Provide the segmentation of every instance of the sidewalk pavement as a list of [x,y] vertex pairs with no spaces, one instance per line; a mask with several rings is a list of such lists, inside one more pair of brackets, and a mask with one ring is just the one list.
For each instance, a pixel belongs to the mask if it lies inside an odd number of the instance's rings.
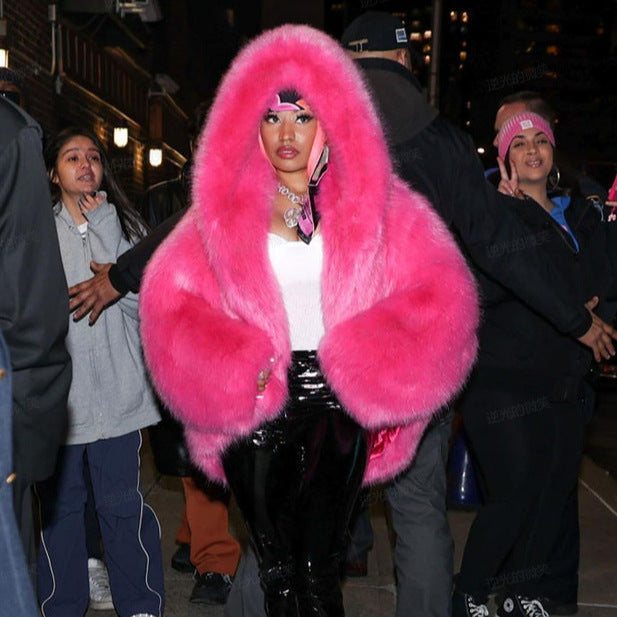
[[[581,554],[578,617],[617,617],[617,481],[585,457],[581,470],[579,486],[581,536]],[[170,568],[171,556],[175,550],[174,537],[182,513],[183,497],[181,482],[177,479],[158,475],[154,468],[152,457],[146,446],[142,456],[142,484],[148,503],[154,508],[161,525],[167,596],[165,616],[170,617],[223,617],[223,608],[191,604],[188,599],[193,585],[192,575],[179,573]],[[389,617],[394,615],[395,601],[395,590],[387,513],[382,500],[376,499],[371,502],[371,516],[375,534],[374,547],[369,556],[367,577],[348,580],[344,587],[346,617]],[[449,517],[455,544],[455,565],[458,570],[464,543],[475,513],[467,511],[449,511]],[[232,501],[232,530],[242,543],[246,543],[246,532]],[[97,611],[89,610],[86,617],[115,617],[115,611]],[[409,607],[409,616],[414,617],[413,607]]]

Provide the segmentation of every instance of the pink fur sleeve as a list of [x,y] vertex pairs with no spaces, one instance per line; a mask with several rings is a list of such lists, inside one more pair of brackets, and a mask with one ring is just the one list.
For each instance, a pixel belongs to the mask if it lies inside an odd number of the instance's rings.
[[475,358],[477,343],[478,308],[475,284],[464,260],[442,222],[423,199],[405,197],[409,192],[406,187],[398,186],[394,194],[394,207],[390,212],[385,233],[389,235],[386,275],[391,279],[391,294],[368,309],[330,329],[320,344],[320,360],[328,380],[346,407],[364,426],[376,428],[407,424],[416,419],[428,419],[432,413],[451,399],[462,386]]
[[258,373],[269,366],[269,359],[273,354],[272,345],[263,331],[225,314],[220,305],[216,282],[207,265],[204,249],[194,225],[188,214],[151,259],[146,271],[140,293],[140,312],[144,354],[157,391],[170,410],[185,423],[203,430],[226,432],[232,424],[234,432],[247,430],[252,426],[256,402]]

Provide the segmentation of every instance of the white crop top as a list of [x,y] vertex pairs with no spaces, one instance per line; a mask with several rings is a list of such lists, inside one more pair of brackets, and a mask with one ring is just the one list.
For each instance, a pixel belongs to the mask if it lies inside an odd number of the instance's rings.
[[268,236],[268,248],[270,261],[281,289],[289,324],[292,350],[315,350],[324,332],[323,315],[321,301],[321,275],[323,260],[323,242],[321,234],[316,234],[308,245],[301,241],[291,242],[271,232]]

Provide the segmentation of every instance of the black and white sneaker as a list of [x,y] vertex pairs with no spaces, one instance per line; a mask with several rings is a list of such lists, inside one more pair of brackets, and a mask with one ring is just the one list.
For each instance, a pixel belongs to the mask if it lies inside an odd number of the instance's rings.
[[459,591],[455,591],[452,600],[452,617],[488,617],[489,613],[487,605],[468,594],[463,593]]
[[497,617],[549,617],[549,613],[545,609],[540,600],[536,599],[531,599],[515,594],[508,594],[501,599],[500,605],[497,611]]

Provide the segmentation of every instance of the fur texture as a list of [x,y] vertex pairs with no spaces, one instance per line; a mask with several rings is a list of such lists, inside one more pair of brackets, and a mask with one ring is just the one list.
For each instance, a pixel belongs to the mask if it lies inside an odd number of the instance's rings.
[[[430,416],[460,389],[475,358],[478,311],[474,282],[452,238],[425,200],[394,176],[379,121],[357,69],[334,40],[310,27],[288,25],[261,35],[240,53],[221,84],[198,148],[194,169],[193,207],[151,259],[142,285],[141,310],[144,351],[156,388],[173,413],[184,422],[193,460],[212,478],[225,481],[219,456],[230,443],[279,413],[286,399],[286,374],[291,355],[286,315],[279,288],[268,259],[267,240],[271,205],[278,181],[258,145],[259,123],[273,94],[291,86],[301,93],[319,119],[330,144],[330,166],[320,185],[318,200],[324,244],[322,299],[326,332],[317,351],[326,377],[349,413],[381,438],[374,441],[365,482],[388,479],[408,465]],[[272,361],[272,376],[262,398],[256,399],[258,373]]]

